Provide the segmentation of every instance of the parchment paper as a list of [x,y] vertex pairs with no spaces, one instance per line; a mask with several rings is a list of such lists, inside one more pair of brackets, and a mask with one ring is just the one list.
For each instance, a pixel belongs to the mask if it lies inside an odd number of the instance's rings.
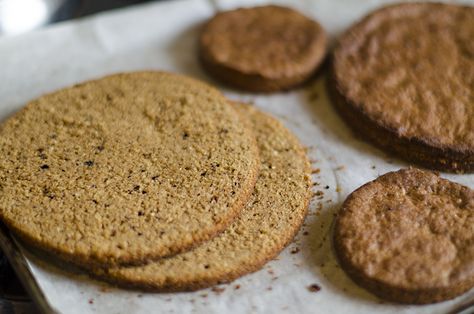
[[[314,167],[321,171],[314,175],[316,195],[310,206],[310,213],[303,228],[292,244],[275,260],[267,264],[262,270],[216,289],[207,289],[192,293],[154,294],[116,289],[87,278],[46,265],[24,252],[28,257],[28,264],[51,306],[59,313],[306,313],[444,313],[474,295],[472,291],[452,301],[426,306],[406,306],[390,304],[379,300],[350,281],[338,266],[331,248],[331,228],[333,216],[345,198],[352,190],[386,172],[404,167],[405,163],[387,155],[354,137],[333,110],[326,97],[324,72],[308,86],[291,92],[263,95],[238,93],[218,85],[229,97],[250,102],[281,119],[306,145]],[[216,84],[203,73],[196,59],[195,42],[200,24],[218,9],[226,9],[238,6],[261,4],[265,1],[232,1],[181,0],[148,4],[61,24],[21,36],[0,39],[0,117],[4,118],[20,108],[25,102],[44,93],[85,80],[116,72],[143,69],[161,69],[184,73]],[[389,1],[332,0],[306,1],[277,1],[292,6],[319,20],[331,36],[332,40],[352,23],[370,10]],[[474,188],[474,175],[441,175]],[[314,283],[322,288],[319,292],[310,291],[308,287]]]

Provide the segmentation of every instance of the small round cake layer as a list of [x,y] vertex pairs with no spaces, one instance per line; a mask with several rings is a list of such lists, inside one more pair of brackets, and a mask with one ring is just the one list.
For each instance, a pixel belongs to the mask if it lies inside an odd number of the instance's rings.
[[336,219],[334,235],[334,246],[342,267],[355,282],[380,297],[394,302],[419,304],[439,302],[456,297],[474,286],[474,190],[442,178],[431,172],[414,169],[407,169],[388,173],[354,191],[345,201]]
[[405,159],[433,169],[460,172],[474,172],[474,44],[474,8],[449,4],[429,3],[405,3],[386,7],[373,12],[346,32],[340,39],[333,54],[329,84],[336,108],[344,119],[356,132],[376,145]]
[[137,72],[114,75],[70,87],[36,99],[4,123],[0,129],[0,217],[12,230],[27,242],[79,265],[118,265],[139,264],[182,251],[212,237],[227,227],[242,210],[253,190],[259,167],[258,150],[254,137],[240,120],[236,111],[218,91],[207,85],[187,77],[161,72]]
[[293,238],[299,229],[306,215],[310,196],[311,179],[310,181],[311,168],[302,146],[292,134],[275,119],[249,106],[240,105],[240,111],[248,117],[256,135],[261,157],[261,170],[252,197],[238,219],[220,235],[188,252],[154,262],[145,266],[113,268],[101,272],[94,270],[101,279],[123,286],[158,291],[173,291],[194,290],[229,281],[259,269],[269,260],[275,257]]
[[323,60],[326,53],[327,42],[325,33],[321,26],[316,22],[290,8],[272,5],[259,7],[243,8],[218,13],[205,26],[200,37],[199,44],[200,57],[204,67],[209,73],[225,83],[244,90],[259,92],[268,92],[288,89],[302,83],[313,75]]

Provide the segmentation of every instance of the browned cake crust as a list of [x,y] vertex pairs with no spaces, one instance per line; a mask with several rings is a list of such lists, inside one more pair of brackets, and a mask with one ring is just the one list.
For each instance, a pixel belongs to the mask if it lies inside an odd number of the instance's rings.
[[212,75],[228,84],[241,89],[258,92],[267,92],[288,89],[300,84],[309,78],[317,69],[326,55],[326,36],[324,31],[318,23],[291,9],[279,6],[270,5],[260,7],[244,8],[218,13],[205,26],[199,40],[199,55],[204,68]]
[[442,178],[431,172],[414,169],[406,169],[388,173],[354,191],[345,201],[336,219],[334,234],[334,247],[342,267],[355,282],[380,297],[394,302],[420,304],[438,302],[456,297],[474,286],[474,191],[469,188]]
[[434,3],[412,3],[389,6],[374,12],[351,28],[339,41],[332,57],[330,78],[328,84],[336,108],[342,117],[355,132],[380,147],[401,157],[429,168],[457,172],[474,172],[474,66],[472,38],[474,38],[474,8]]

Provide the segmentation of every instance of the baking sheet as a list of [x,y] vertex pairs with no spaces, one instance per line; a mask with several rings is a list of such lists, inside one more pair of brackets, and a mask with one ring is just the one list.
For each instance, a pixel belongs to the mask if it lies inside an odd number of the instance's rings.
[[[191,293],[155,294],[117,289],[90,279],[85,276],[63,271],[37,260],[25,251],[30,269],[52,308],[59,313],[281,313],[366,313],[371,311],[381,313],[444,313],[474,296],[474,290],[454,300],[427,306],[406,306],[387,303],[376,298],[350,281],[338,266],[331,248],[331,227],[333,216],[346,196],[357,187],[383,173],[403,167],[408,164],[391,157],[354,137],[332,109],[325,91],[325,72],[305,87],[291,92],[262,95],[239,93],[218,85],[229,97],[250,102],[277,117],[298,136],[307,147],[314,168],[320,171],[314,177],[316,195],[310,206],[310,213],[303,228],[294,241],[276,260],[270,262],[260,271],[215,289],[207,289]],[[166,2],[152,3],[61,24],[20,36],[0,39],[0,117],[4,118],[20,108],[25,102],[44,93],[85,80],[117,72],[145,69],[159,69],[184,73],[217,84],[205,75],[196,60],[195,46],[199,25],[219,9],[227,9],[238,6],[261,4],[267,1],[203,0],[181,0]],[[390,1],[375,1],[346,0],[292,1],[275,1],[292,6],[319,20],[331,36],[331,40],[368,11]],[[474,175],[441,175],[474,188]],[[315,284],[322,288],[317,293],[308,288]]]

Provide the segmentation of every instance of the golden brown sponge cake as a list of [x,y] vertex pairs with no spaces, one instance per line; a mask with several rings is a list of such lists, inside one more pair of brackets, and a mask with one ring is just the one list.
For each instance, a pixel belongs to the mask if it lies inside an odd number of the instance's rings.
[[194,290],[229,281],[248,273],[258,270],[264,263],[273,258],[291,241],[299,229],[306,215],[310,196],[311,179],[310,181],[311,168],[302,146],[292,134],[275,119],[249,106],[239,104],[241,113],[248,117],[257,139],[261,157],[261,169],[253,194],[242,213],[222,234],[188,252],[154,262],[144,266],[112,268],[100,271],[95,269],[95,275],[102,279],[124,287],[132,287],[155,291],[173,291]]
[[26,242],[80,265],[105,265],[138,264],[180,252],[212,237],[229,225],[242,209],[252,192],[259,168],[258,151],[254,138],[240,120],[235,110],[219,92],[207,85],[183,76],[159,72],[137,72],[114,75],[61,90],[34,100],[0,127],[0,218]]

